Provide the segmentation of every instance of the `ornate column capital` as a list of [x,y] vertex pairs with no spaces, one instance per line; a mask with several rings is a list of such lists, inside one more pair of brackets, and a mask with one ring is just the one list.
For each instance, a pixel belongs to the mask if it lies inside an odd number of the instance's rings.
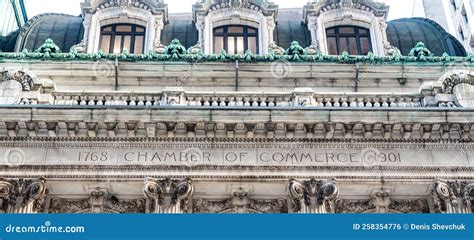
[[333,201],[337,198],[339,191],[335,179],[325,180],[317,180],[313,179],[307,180],[301,180],[291,179],[289,183],[289,191],[290,195],[293,200],[294,204],[295,212],[310,213],[325,213],[334,211],[334,206]]
[[188,200],[193,192],[193,186],[190,179],[188,178],[180,180],[174,180],[169,178],[163,179],[146,178],[143,192],[146,197],[153,200],[155,202],[155,206],[154,213],[178,213],[185,212],[186,205]]
[[39,211],[43,208],[44,200],[47,194],[46,183],[46,179],[41,177],[41,178],[33,180],[26,180],[22,179],[14,180],[9,180],[0,178],[0,210],[11,213],[33,213]]

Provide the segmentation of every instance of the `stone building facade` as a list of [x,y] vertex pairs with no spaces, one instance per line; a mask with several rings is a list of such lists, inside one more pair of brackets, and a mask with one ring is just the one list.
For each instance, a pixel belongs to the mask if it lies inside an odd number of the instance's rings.
[[327,0],[312,2],[298,9],[279,9],[277,5],[264,0],[199,0],[190,14],[169,14],[165,2],[158,0],[85,0],[81,17],[52,14],[44,14],[33,18],[12,37],[16,43],[0,46],[0,152],[0,211],[6,213],[472,213],[474,200],[474,104],[473,91],[474,77],[470,69],[474,59],[456,39],[431,20],[416,18],[386,22],[389,6],[370,0]]

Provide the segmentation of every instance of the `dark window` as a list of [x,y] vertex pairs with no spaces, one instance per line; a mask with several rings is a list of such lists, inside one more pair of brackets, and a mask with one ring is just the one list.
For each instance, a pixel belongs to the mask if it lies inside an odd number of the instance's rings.
[[370,34],[369,29],[355,26],[339,26],[326,29],[327,40],[328,50],[329,54],[334,55],[340,55],[345,51],[352,55],[365,55],[372,50]]
[[144,52],[145,28],[137,25],[129,24],[116,24],[102,27],[101,30],[100,48],[106,53],[121,53],[125,49],[129,50],[130,53],[140,54]]
[[220,53],[224,49],[230,54],[242,54],[249,49],[253,53],[259,53],[258,40],[258,29],[247,26],[235,25],[231,26],[227,26],[219,27],[214,29],[214,53]]

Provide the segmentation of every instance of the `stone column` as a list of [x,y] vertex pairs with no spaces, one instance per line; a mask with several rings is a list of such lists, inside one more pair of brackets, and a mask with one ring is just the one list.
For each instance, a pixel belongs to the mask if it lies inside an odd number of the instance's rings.
[[0,208],[2,212],[9,213],[36,213],[41,211],[43,207],[45,198],[47,193],[46,186],[46,181],[44,178],[40,178],[36,180],[22,180],[24,179],[12,180],[0,179]]
[[187,213],[187,203],[189,199],[193,192],[193,187],[190,179],[177,180],[169,179],[169,178],[158,180],[160,179],[148,178],[145,181],[144,194],[148,199],[152,200],[153,206],[153,213],[161,213],[172,214]]
[[335,209],[334,206],[334,201],[338,195],[338,190],[335,179],[327,180],[319,180],[312,179],[305,181],[298,180],[292,179],[289,184],[289,191],[290,195],[293,200],[293,204],[294,212],[305,213],[333,213]]

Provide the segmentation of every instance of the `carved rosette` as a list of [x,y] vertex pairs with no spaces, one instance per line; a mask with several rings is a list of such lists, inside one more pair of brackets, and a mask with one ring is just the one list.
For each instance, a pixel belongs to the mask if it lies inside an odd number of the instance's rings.
[[292,179],[289,184],[289,192],[294,204],[294,211],[304,213],[329,213],[334,212],[335,209],[334,205],[334,201],[337,197],[339,192],[335,179],[327,180],[319,180],[311,179],[307,181]]
[[28,73],[23,71],[2,71],[4,72],[0,72],[0,83],[3,82],[12,80],[20,83],[23,91],[29,91],[33,89],[34,83],[33,77]]
[[188,178],[181,180],[173,180],[168,178],[160,180],[152,178],[145,179],[144,195],[149,199],[154,200],[154,213],[182,213],[187,212],[187,205],[189,198],[193,192],[193,187],[190,179]]
[[14,180],[0,179],[0,212],[11,213],[34,213],[42,211],[44,207],[44,200],[46,196],[47,192],[46,185],[46,179],[42,178],[34,180],[26,180],[22,179]]
[[474,194],[474,183],[469,183],[465,181],[447,181],[439,179],[435,181],[433,189],[431,192],[431,195],[436,212],[445,213],[470,213],[474,212],[473,210]]

